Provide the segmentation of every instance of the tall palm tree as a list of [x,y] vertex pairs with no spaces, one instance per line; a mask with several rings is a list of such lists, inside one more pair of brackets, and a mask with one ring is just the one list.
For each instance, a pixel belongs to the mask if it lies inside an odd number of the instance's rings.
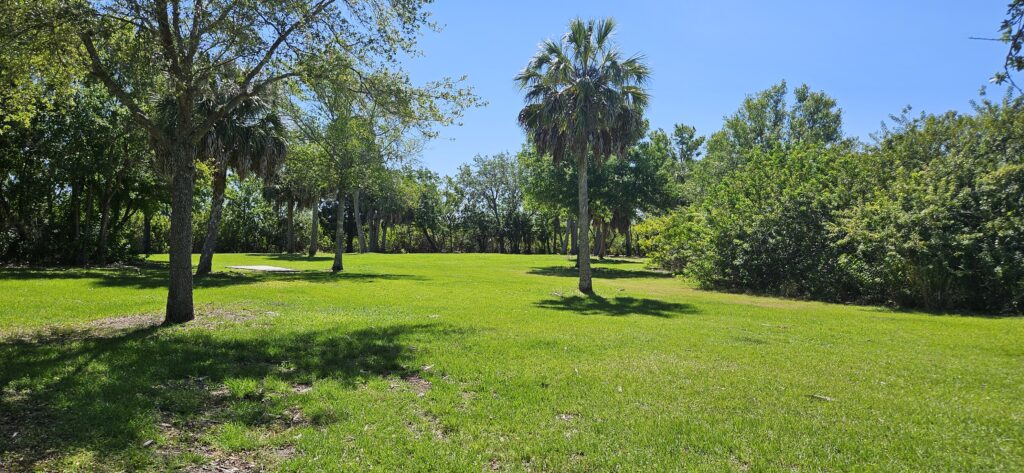
[[230,169],[243,179],[251,174],[265,180],[273,179],[278,173],[283,164],[286,151],[284,126],[280,118],[267,104],[257,97],[246,100],[212,128],[203,139],[201,153],[214,165],[213,192],[210,215],[207,224],[207,232],[196,272],[197,276],[207,274],[212,270],[212,263],[223,206],[228,170]]
[[542,43],[537,53],[514,79],[525,92],[525,105],[518,117],[519,122],[529,135],[538,152],[548,154],[556,161],[566,158],[575,159],[578,176],[579,214],[579,291],[586,293],[592,292],[590,263],[589,226],[590,221],[587,174],[588,159],[595,159],[600,163],[612,155],[619,155],[641,138],[645,127],[643,112],[648,102],[648,95],[643,87],[650,74],[641,55],[624,58],[611,40],[616,24],[611,18],[597,21],[576,19],[570,22],[569,30],[559,42],[548,40]]

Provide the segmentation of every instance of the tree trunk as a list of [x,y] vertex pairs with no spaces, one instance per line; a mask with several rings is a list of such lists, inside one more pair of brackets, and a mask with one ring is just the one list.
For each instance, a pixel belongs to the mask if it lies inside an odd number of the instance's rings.
[[627,221],[624,238],[625,238],[625,243],[624,241],[625,246],[626,252],[625,251],[627,257],[633,257],[632,244],[631,223]]
[[435,253],[439,251],[435,240],[429,233],[428,229],[424,226],[421,225],[420,228],[423,235],[428,244],[431,251]]
[[[225,197],[226,181],[226,163],[220,163],[213,177],[213,192],[210,213],[207,226],[207,231],[202,249],[199,263],[196,271],[196,275],[204,275],[209,274],[212,270],[212,261],[218,236],[219,224],[222,214]],[[189,232],[191,236],[191,230]]]
[[310,239],[310,243],[308,253],[309,258],[314,258],[318,250],[319,239],[320,199],[318,195],[314,200],[312,210],[312,219]]
[[360,253],[367,253],[367,244],[362,222],[360,202],[360,192],[358,188],[352,192],[353,206],[353,210],[359,244],[359,249]]
[[195,178],[195,148],[186,137],[173,144],[172,157],[173,174],[171,186],[172,193],[170,227],[170,269],[168,297],[166,307],[165,324],[183,323],[194,319],[191,252],[192,248],[192,212]]
[[72,233],[71,248],[72,252],[70,256],[73,263],[77,265],[85,264],[81,249],[81,184],[77,185],[72,185],[71,193],[72,205],[72,210],[70,214]]
[[572,220],[565,221],[565,233],[562,237],[562,254],[568,256],[569,252],[569,241],[572,237],[568,234],[572,232]]
[[113,197],[113,192],[103,198],[101,206],[100,224],[100,228],[97,246],[97,260],[98,264],[102,265],[106,264],[107,258],[107,244],[110,226],[110,211],[111,201]]
[[336,219],[335,254],[332,269],[333,272],[338,272],[343,270],[343,256],[345,248],[345,243],[346,237],[344,228],[345,218],[345,193],[339,189],[337,196]]
[[144,254],[148,256],[152,253],[151,240],[152,242],[152,231],[151,226],[152,214],[148,213],[144,215],[143,221],[143,225],[142,248]]
[[369,252],[379,252],[379,227],[380,223],[377,217],[377,210],[375,210],[368,216],[369,232]]
[[570,245],[570,254],[577,255],[578,253],[578,226],[576,221],[570,219],[567,229],[569,233]]
[[388,227],[386,222],[382,221],[381,226],[381,239],[379,247],[379,251],[383,253],[387,252],[386,248],[387,238],[387,229]]
[[287,207],[286,214],[287,218],[286,233],[286,253],[296,253],[296,241],[294,229],[294,214],[297,202],[293,200],[290,200],[286,203]]
[[579,267],[579,290],[584,293],[592,293],[592,286],[590,262],[589,227],[589,203],[587,169],[587,152],[585,148],[577,159],[578,175],[579,216],[578,220],[579,234],[577,263]]
[[606,224],[602,221],[595,225],[597,233],[596,238],[597,250],[597,254],[600,259],[604,259],[606,252]]

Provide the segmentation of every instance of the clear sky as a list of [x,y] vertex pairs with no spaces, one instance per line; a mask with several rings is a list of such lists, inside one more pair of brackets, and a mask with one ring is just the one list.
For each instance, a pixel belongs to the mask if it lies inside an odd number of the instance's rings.
[[[544,38],[560,38],[571,18],[614,17],[618,22],[617,41],[624,54],[644,53],[654,74],[648,87],[653,97],[647,114],[653,128],[671,128],[674,123],[687,123],[706,135],[720,128],[722,117],[736,110],[743,97],[785,79],[791,87],[805,83],[836,98],[844,113],[845,133],[867,139],[887,117],[910,104],[916,112],[970,111],[970,102],[1001,65],[1006,46],[999,42],[969,40],[969,36],[996,37],[1009,0],[817,0],[728,1],[495,0],[440,0],[430,7],[436,21],[444,26],[442,33],[427,33],[419,44],[425,55],[405,64],[416,81],[464,74],[489,106],[468,111],[461,127],[444,128],[439,139],[429,144],[419,161],[429,168],[447,175],[476,155],[518,150],[525,137],[515,122],[523,97],[513,80]],[[1002,89],[988,86],[989,96],[1001,97]]]

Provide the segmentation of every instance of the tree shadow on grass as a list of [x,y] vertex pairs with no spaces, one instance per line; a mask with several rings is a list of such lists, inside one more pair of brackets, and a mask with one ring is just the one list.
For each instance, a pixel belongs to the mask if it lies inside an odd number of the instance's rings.
[[[592,266],[591,270],[593,278],[608,279],[647,278],[671,278],[672,274],[642,269],[629,270],[614,268],[608,268],[597,266]],[[565,277],[578,277],[579,273],[578,269],[573,267],[557,266],[544,267],[533,268],[527,273],[534,275]]]
[[[239,333],[235,339],[206,330],[201,326],[159,327],[152,324],[108,334],[69,332],[43,338],[0,340],[0,460],[0,472],[55,468],[51,462],[76,452],[89,452],[95,460],[116,470],[164,469],[168,458],[146,442],[180,432],[189,434],[177,448],[197,442],[203,433],[221,423],[232,422],[273,430],[289,428],[280,417],[293,418],[286,401],[322,378],[351,388],[375,378],[413,375],[415,371],[407,367],[413,357],[411,344],[429,343],[430,338],[447,335],[463,336],[466,331],[435,324],[415,324],[353,330],[304,331],[256,337]],[[261,384],[259,388],[241,396],[226,389],[223,381],[242,378],[261,383],[271,378],[285,392],[273,392],[273,384]]]
[[680,315],[697,313],[696,309],[690,304],[673,303],[652,299],[628,297],[617,297],[609,299],[595,295],[586,297],[578,296],[563,297],[539,301],[535,305],[541,308],[565,311],[585,315],[628,316],[635,315],[651,316],[665,318],[672,318]]
[[[92,280],[92,284],[99,287],[121,287],[142,289],[167,288],[168,273],[165,265],[148,264],[140,267],[96,268],[82,269],[78,268],[16,269],[0,269],[0,280]],[[298,281],[315,283],[356,282],[372,282],[386,280],[424,280],[423,276],[387,273],[332,272],[324,270],[313,270],[288,273],[252,272],[228,271],[193,277],[194,288],[214,288],[259,283],[267,281]]]

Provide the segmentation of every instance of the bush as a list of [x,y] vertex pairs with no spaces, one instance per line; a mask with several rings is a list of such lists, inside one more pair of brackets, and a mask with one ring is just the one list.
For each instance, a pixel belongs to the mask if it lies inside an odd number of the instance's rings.
[[714,186],[705,185],[702,199],[663,217],[649,219],[637,227],[640,243],[655,265],[690,276],[706,287],[843,301],[876,302],[941,310],[960,309],[1019,312],[1024,308],[1024,117],[1020,101],[1008,99],[999,104],[984,101],[973,116],[954,114],[898,119],[895,130],[884,129],[876,144],[857,151],[853,146],[781,142],[769,148],[745,149],[737,163]]

